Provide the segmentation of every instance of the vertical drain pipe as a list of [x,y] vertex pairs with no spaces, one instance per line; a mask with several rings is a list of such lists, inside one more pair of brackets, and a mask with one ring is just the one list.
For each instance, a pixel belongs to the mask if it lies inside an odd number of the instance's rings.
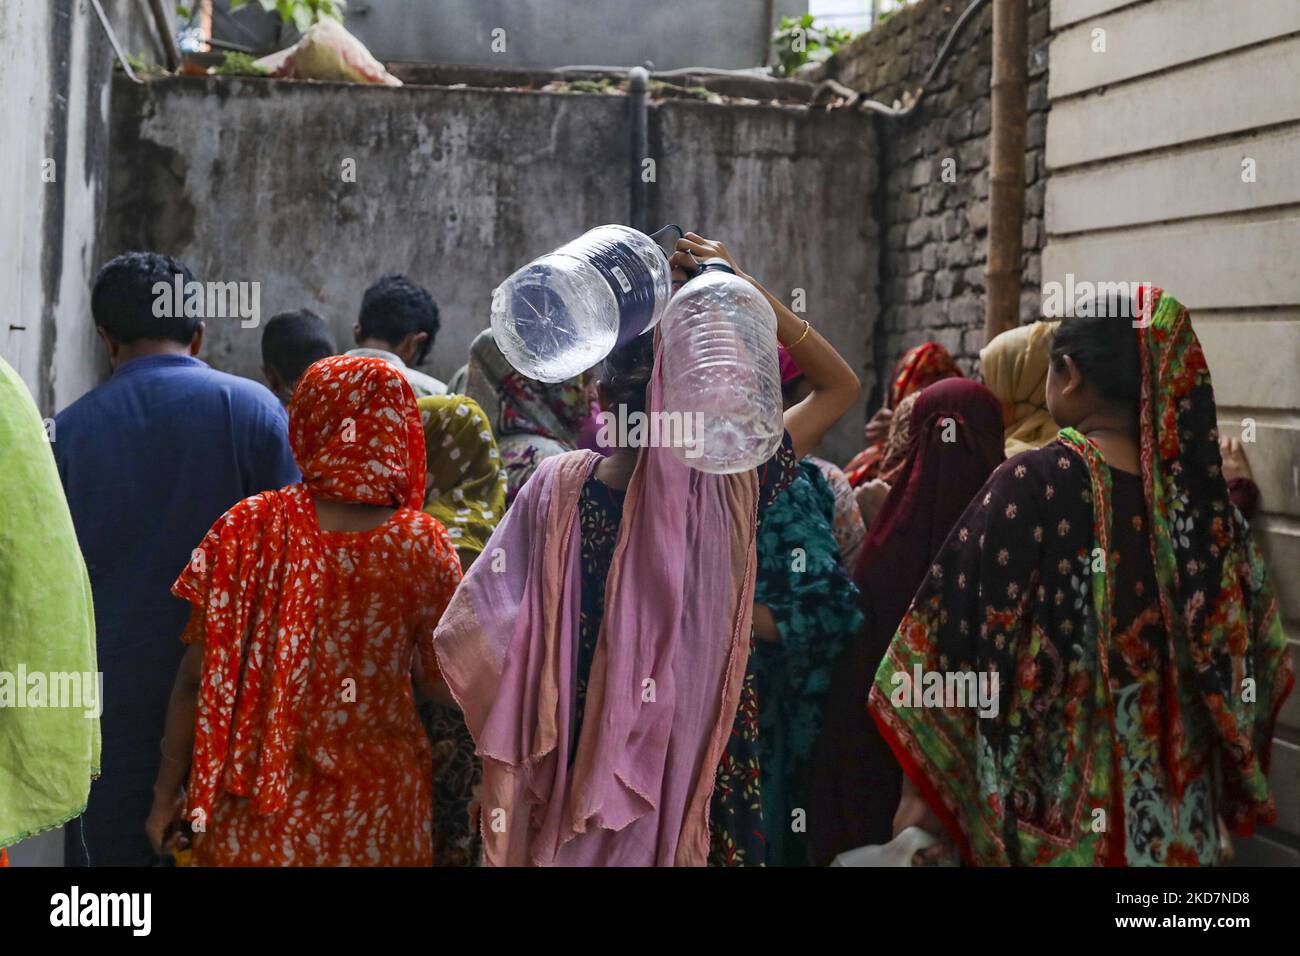
[[629,179],[629,225],[644,232],[649,232],[648,188],[642,174],[642,163],[649,157],[648,116],[649,72],[643,67],[638,66],[629,70],[628,79],[629,127],[630,131],[628,163]]
[[1025,197],[1025,164],[1027,69],[1027,0],[993,0],[993,59],[991,85],[990,216],[987,261],[987,288],[985,326],[986,341],[1007,330],[1019,325]]

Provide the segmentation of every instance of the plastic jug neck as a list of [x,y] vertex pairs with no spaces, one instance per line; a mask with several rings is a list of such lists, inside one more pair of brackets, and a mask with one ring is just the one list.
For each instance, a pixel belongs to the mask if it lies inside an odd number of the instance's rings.
[[682,288],[687,288],[698,279],[711,273],[721,273],[735,276],[735,271],[724,258],[714,257],[701,261],[699,268],[689,278]]

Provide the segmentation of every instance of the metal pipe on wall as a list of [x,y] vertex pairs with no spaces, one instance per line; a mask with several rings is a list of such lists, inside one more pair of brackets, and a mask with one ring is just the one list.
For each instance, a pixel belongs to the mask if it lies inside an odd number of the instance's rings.
[[1028,25],[1027,0],[993,0],[993,57],[991,87],[990,208],[988,241],[985,330],[986,341],[1019,324],[1022,266],[1023,229],[1025,202],[1025,163]]

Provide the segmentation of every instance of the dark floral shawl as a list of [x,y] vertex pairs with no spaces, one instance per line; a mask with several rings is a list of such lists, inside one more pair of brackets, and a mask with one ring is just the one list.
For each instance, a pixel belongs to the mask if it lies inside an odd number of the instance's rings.
[[491,423],[507,478],[506,505],[510,504],[544,458],[574,450],[577,446],[581,428],[591,409],[586,387],[586,374],[559,383],[549,384],[527,378],[512,368],[497,346],[490,329],[479,334],[471,345],[465,388],[466,395],[477,402]]
[[[1129,740],[1120,737],[1110,672],[1115,575],[1102,556],[1111,555],[1111,474],[1095,445],[1071,428],[1054,443],[1010,460],[997,470],[943,545],[890,646],[870,695],[870,711],[904,768],[930,802],[970,864],[1122,864],[1126,859],[1120,760]],[[1141,402],[1142,472],[1158,598],[1157,623],[1163,622],[1158,726],[1139,729],[1157,742],[1171,800],[1191,781],[1216,774],[1215,810],[1240,835],[1276,817],[1266,778],[1273,723],[1294,679],[1277,612],[1260,557],[1222,479],[1214,399],[1207,365],[1185,309],[1159,290],[1148,290],[1139,334],[1144,378]],[[914,670],[997,674],[1001,680],[997,716],[983,719],[972,708],[892,706],[896,674]]]

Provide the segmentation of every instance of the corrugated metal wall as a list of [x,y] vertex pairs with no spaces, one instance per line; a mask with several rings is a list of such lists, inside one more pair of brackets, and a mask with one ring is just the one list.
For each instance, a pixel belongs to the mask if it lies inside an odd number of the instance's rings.
[[[1223,433],[1238,434],[1253,420],[1256,440],[1245,447],[1262,493],[1261,513],[1253,524],[1269,562],[1293,656],[1300,668],[1300,376],[1296,369],[1300,352],[1300,1],[1288,0],[1053,0],[1047,143],[1048,182],[1043,280],[1148,280],[1169,290],[1189,307],[1211,366]],[[1300,697],[1298,693],[1288,702],[1274,749],[1272,779],[1279,810],[1278,827],[1238,850],[1245,862],[1300,864]]]

